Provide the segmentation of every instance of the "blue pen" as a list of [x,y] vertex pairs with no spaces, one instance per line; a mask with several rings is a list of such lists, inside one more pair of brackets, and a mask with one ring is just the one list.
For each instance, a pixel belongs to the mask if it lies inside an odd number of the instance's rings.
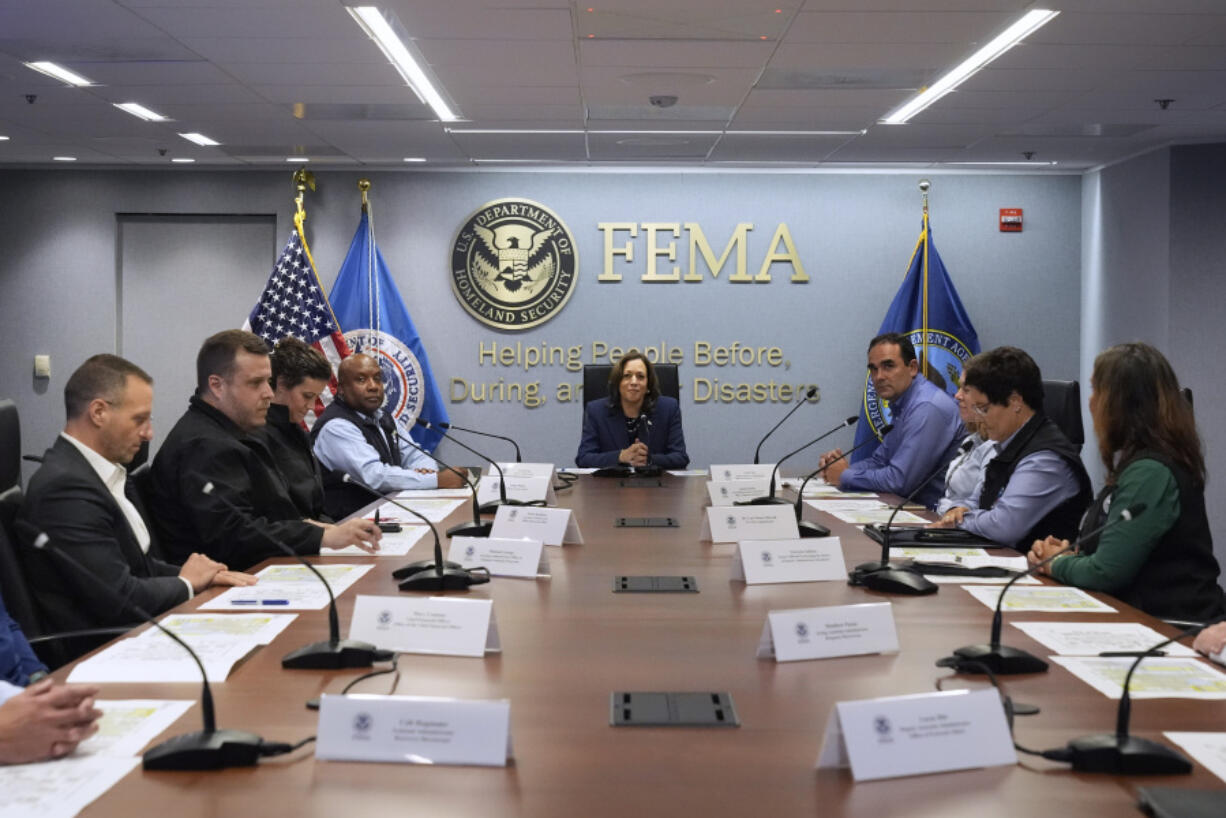
[[263,600],[251,599],[232,599],[229,604],[236,605],[288,605],[290,600],[284,599],[267,599]]

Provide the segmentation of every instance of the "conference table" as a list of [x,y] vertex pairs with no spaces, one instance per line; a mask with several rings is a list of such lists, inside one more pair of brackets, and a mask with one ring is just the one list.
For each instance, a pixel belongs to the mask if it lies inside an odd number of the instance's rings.
[[[1026,755],[1010,766],[855,783],[848,770],[815,768],[824,732],[835,702],[933,691],[939,678],[946,689],[984,687],[984,676],[958,676],[933,664],[957,646],[986,641],[992,612],[955,584],[942,585],[937,595],[912,597],[877,594],[839,581],[748,586],[731,578],[735,545],[699,541],[706,503],[705,477],[664,475],[658,487],[623,487],[620,480],[584,476],[559,495],[559,505],[574,510],[585,543],[548,548],[552,576],[535,580],[503,578],[450,595],[492,600],[503,650],[478,658],[404,654],[395,694],[509,700],[514,760],[504,768],[316,761],[311,746],[253,767],[211,772],[144,772],[138,767],[81,813],[86,816],[386,816],[795,816],[1137,816],[1135,789],[1146,784],[1221,790],[1222,782],[1198,763],[1191,775],[1134,777],[1071,773],[1066,766]],[[363,671],[284,670],[279,659],[295,647],[328,637],[325,610],[298,613],[298,617],[273,643],[256,651],[214,688],[219,727],[251,730],[271,741],[296,742],[316,732],[317,715],[303,704],[322,693],[335,693]],[[782,663],[754,656],[769,610],[890,601],[902,649],[898,653]],[[1113,730],[1117,704],[1053,663],[1048,673],[1001,678],[1012,698],[1040,706],[1041,714],[1016,719],[1016,739],[1028,748],[1053,748],[1081,735]],[[728,691],[742,722],[739,728],[611,727],[609,702],[612,691]],[[1132,723],[1134,734],[1162,741],[1161,730],[1226,730],[1226,702],[1144,698],[1135,702]],[[400,595],[391,569],[427,555],[428,535],[406,557],[320,558],[322,562],[374,562],[375,567],[337,600],[345,634],[357,594]],[[699,593],[612,593],[614,575],[692,575]],[[856,528],[806,506],[806,516],[827,525],[841,541],[848,566],[876,558],[881,549]],[[196,698],[198,684],[107,684],[102,698]],[[1108,597],[1095,594],[1121,611],[1112,621],[1140,621],[1170,636],[1176,631]],[[613,520],[620,517],[676,517],[677,528],[618,528]],[[1046,657],[1046,649],[1006,623],[1004,641]],[[200,728],[200,709],[195,705],[162,738]],[[390,674],[363,681],[353,692],[390,693]],[[440,532],[472,515],[467,502],[438,527]],[[176,610],[189,612],[219,592],[210,590]],[[1078,615],[1024,614],[1026,620],[1077,619]],[[1103,614],[1081,614],[1083,621],[1106,621]]]

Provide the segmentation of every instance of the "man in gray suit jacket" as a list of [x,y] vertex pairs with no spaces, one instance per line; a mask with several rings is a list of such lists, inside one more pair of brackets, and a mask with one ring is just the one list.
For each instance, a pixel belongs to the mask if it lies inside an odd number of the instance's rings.
[[227,570],[226,566],[200,554],[192,554],[180,569],[157,558],[157,535],[124,466],[132,460],[142,443],[152,438],[152,378],[140,368],[116,355],[94,355],[73,373],[65,386],[66,424],[31,480],[20,516],[51,539],[52,547],[68,553],[97,579],[92,582],[56,554],[27,548],[23,554],[34,595],[51,630],[72,630],[139,623],[140,617],[99,590],[98,582],[106,585],[122,598],[155,615],[176,606],[211,585],[250,585],[256,578]]

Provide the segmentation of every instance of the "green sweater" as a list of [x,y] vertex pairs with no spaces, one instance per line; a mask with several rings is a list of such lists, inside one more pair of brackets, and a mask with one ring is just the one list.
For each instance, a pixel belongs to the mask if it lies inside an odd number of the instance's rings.
[[1179,519],[1180,509],[1178,484],[1172,472],[1163,464],[1151,459],[1139,459],[1127,466],[1119,476],[1108,516],[1108,524],[1120,518],[1121,511],[1138,503],[1144,503],[1147,509],[1133,521],[1107,528],[1101,535],[1097,550],[1092,555],[1072,554],[1059,557],[1050,566],[1051,575],[1061,582],[1091,590],[1114,593],[1130,586],[1158,543]]

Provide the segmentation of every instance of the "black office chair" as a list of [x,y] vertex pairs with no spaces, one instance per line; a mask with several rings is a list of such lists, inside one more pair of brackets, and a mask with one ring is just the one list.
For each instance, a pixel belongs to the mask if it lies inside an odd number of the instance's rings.
[[[583,404],[609,396],[608,379],[613,367],[607,364],[584,365]],[[653,364],[659,385],[661,394],[679,400],[679,379],[678,364]]]
[[21,487],[21,441],[19,415],[15,403],[8,399],[0,399],[0,493],[14,487]]
[[[13,486],[0,494],[0,592],[3,596],[5,606],[13,620],[20,626],[27,639],[34,639],[46,633],[47,629],[38,609],[37,603],[30,592],[15,530],[14,521],[21,506],[23,496],[21,488]],[[57,645],[50,644],[44,647],[35,646],[35,650],[40,659],[51,668],[63,663],[63,658]]]
[[1043,410],[1062,431],[1079,452],[1085,441],[1080,402],[1080,386],[1078,381],[1043,380],[1044,393]]

